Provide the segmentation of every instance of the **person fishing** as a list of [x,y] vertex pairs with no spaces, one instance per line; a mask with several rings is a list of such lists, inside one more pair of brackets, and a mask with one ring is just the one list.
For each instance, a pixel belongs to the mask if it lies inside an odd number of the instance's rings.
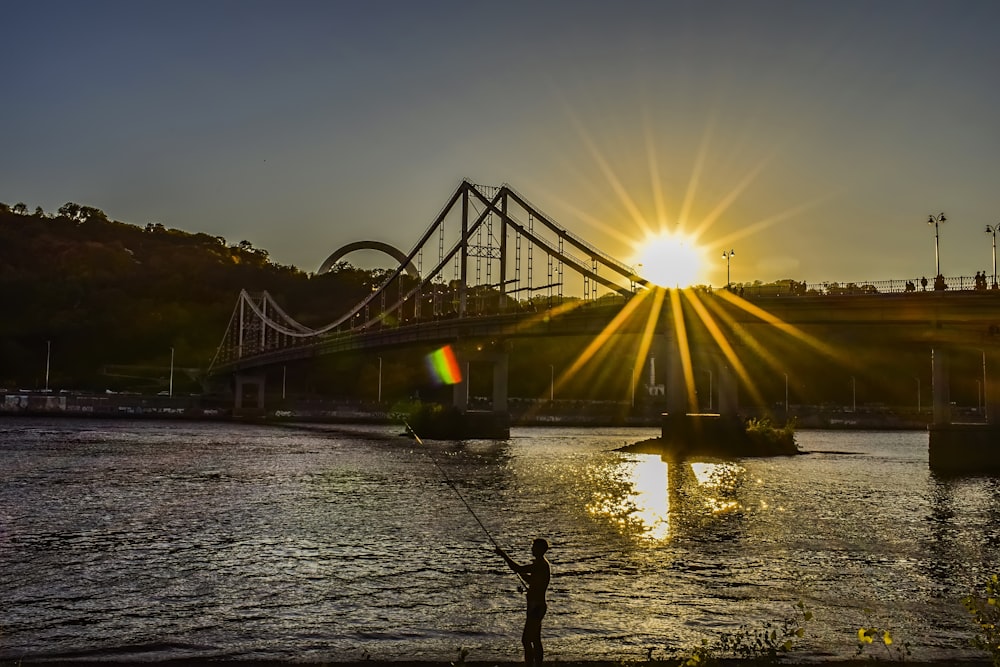
[[551,576],[550,564],[544,556],[549,547],[546,539],[536,538],[532,543],[531,552],[535,560],[528,564],[522,565],[513,560],[500,546],[496,545],[496,553],[502,557],[506,563],[526,584],[526,618],[522,635],[522,642],[524,649],[525,663],[527,667],[541,666],[543,662],[543,648],[541,638],[541,630],[542,620],[547,610],[546,592]]
[[[527,667],[542,666],[543,658],[543,649],[541,639],[541,622],[547,610],[545,594],[549,584],[551,574],[550,565],[544,556],[549,547],[548,543],[545,539],[537,538],[533,541],[531,551],[535,559],[527,565],[520,565],[504,551],[440,464],[429,450],[424,449],[432,462],[439,471],[448,485],[453,490],[494,547],[496,551],[505,561],[526,588],[527,612],[522,638],[525,655],[525,663]],[[406,429],[423,449],[424,443],[408,423],[404,421]]]

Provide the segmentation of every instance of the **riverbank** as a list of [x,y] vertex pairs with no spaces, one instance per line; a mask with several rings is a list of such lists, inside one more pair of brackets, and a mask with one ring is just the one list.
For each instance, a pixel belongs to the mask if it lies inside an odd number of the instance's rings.
[[[520,667],[524,662],[470,661],[465,662],[451,661],[392,661],[364,660],[319,662],[304,662],[204,660],[182,660],[176,660],[141,662],[147,667]],[[651,661],[622,659],[618,660],[602,660],[546,661],[545,664],[554,667],[680,667],[683,663],[679,660],[655,660]],[[134,663],[126,660],[120,661],[111,660],[99,661],[82,659],[63,661],[0,661],[0,667],[92,667],[103,665],[118,667]],[[849,660],[802,662],[791,659],[781,661],[776,664],[792,667],[866,667],[872,664],[872,660]],[[931,662],[907,660],[905,664],[909,667],[991,667],[992,662],[988,660],[954,661],[947,660]],[[721,659],[714,663],[720,667],[748,667],[762,663],[744,659]]]
[[[373,424],[400,423],[400,411],[392,406],[357,401],[315,400],[276,401],[265,410],[233,410],[230,399],[204,396],[151,396],[132,394],[107,394],[16,392],[0,392],[0,416],[50,418],[54,417],[116,419],[262,422],[266,423]],[[577,427],[660,427],[662,422],[662,412],[650,405],[635,409],[614,402],[596,401],[533,401],[512,398],[509,408],[510,426]],[[851,411],[813,406],[796,406],[787,414],[797,430],[926,430],[930,421],[930,413],[882,408]],[[740,411],[743,417],[769,421],[779,425],[785,422],[785,414],[775,415],[747,408]],[[985,421],[974,411],[955,410],[955,421],[979,423]]]

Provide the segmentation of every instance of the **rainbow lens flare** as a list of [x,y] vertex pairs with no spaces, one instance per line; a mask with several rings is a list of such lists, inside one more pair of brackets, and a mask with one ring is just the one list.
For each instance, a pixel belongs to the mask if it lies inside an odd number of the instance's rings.
[[461,371],[455,355],[450,345],[447,345],[432,352],[426,356],[426,362],[429,374],[434,382],[438,384],[449,385],[460,383],[462,380]]

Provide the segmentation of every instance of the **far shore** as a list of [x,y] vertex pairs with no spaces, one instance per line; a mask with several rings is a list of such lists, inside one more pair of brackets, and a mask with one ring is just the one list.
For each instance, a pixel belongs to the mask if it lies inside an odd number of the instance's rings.
[[[331,401],[305,408],[279,405],[263,410],[235,410],[216,401],[210,405],[191,397],[133,396],[129,395],[69,396],[0,393],[0,417],[194,421],[275,424],[400,424],[402,419],[390,406],[367,403]],[[630,412],[616,405],[603,402],[568,402],[551,406],[539,401],[533,408],[518,404],[510,406],[510,425],[516,427],[562,427],[585,428],[661,427],[662,412],[647,407],[640,411]],[[791,409],[788,416],[797,431],[818,430],[897,430],[927,431],[930,414],[869,409],[848,410],[815,408],[803,406]],[[768,420],[780,427],[785,421],[783,410],[773,414],[747,408],[740,411],[741,417]],[[954,422],[985,423],[980,415],[956,410]]]

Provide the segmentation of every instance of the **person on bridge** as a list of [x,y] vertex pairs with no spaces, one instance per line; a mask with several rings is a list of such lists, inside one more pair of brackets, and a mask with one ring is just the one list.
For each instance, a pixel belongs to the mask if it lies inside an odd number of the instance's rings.
[[522,635],[522,642],[524,649],[525,663],[526,667],[535,667],[543,664],[543,648],[541,638],[541,630],[542,620],[547,610],[546,599],[546,592],[551,576],[550,564],[544,556],[549,547],[546,539],[538,538],[532,542],[531,552],[535,560],[525,565],[518,564],[498,545],[496,551],[513,571],[527,584],[526,601],[527,605],[526,618]]

